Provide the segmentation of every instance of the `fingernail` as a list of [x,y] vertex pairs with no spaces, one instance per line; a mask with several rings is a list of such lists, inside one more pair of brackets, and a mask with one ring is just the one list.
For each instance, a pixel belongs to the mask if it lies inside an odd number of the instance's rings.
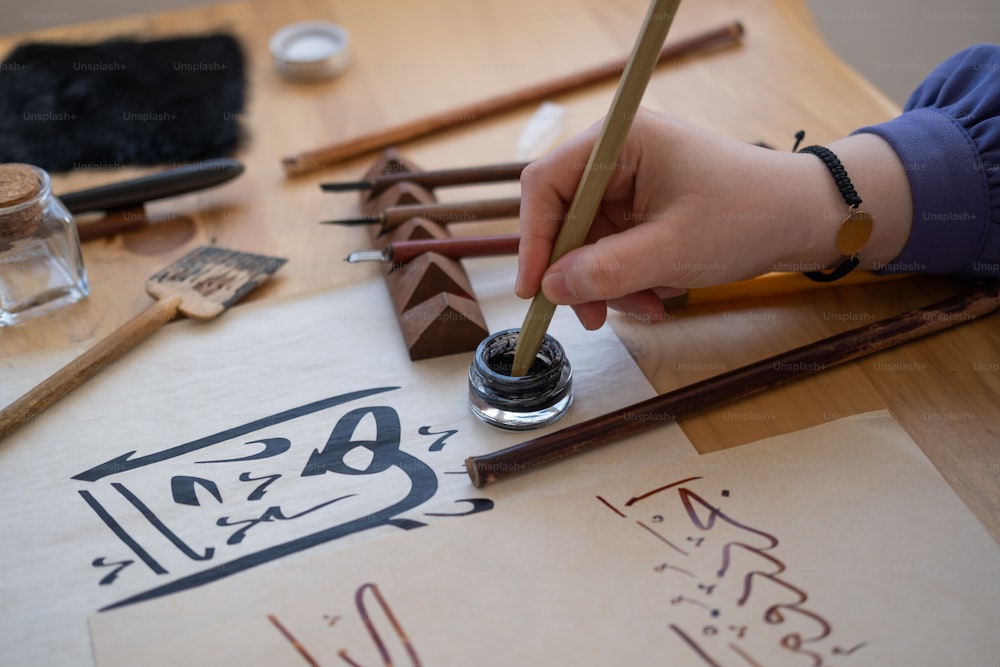
[[570,291],[566,274],[562,271],[558,271],[547,275],[543,278],[541,286],[543,291],[553,302],[564,301],[567,296],[574,296]]

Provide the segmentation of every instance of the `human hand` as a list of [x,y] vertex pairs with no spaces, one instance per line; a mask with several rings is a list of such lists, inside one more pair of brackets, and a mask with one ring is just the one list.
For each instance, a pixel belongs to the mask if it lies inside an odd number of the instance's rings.
[[[819,269],[839,259],[832,240],[846,208],[824,164],[814,156],[766,149],[715,134],[670,117],[639,110],[617,163],[605,167],[615,169],[584,245],[548,265],[553,243],[601,127],[597,124],[526,168],[522,174],[521,235],[516,293],[526,299],[541,289],[550,302],[572,306],[586,329],[596,329],[605,322],[608,306],[651,322],[663,317],[663,305],[657,293],[663,287],[702,287],[746,279],[774,270],[799,271]],[[870,135],[852,143],[863,145],[877,139]]]
[[747,278],[770,270],[770,266],[794,247],[795,241],[773,213],[773,200],[781,184],[760,177],[770,163],[780,163],[786,155],[721,137],[674,119],[639,110],[617,164],[604,167],[614,170],[585,244],[547,267],[553,242],[601,127],[597,124],[526,168],[522,175],[521,241],[516,292],[524,298],[532,295],[540,288],[553,303],[573,305],[586,328],[598,328],[605,320],[607,306],[654,320],[664,312],[655,288],[705,286]]

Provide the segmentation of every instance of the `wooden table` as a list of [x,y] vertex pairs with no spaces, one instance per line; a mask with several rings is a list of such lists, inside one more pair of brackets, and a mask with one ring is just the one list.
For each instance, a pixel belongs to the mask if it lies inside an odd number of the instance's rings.
[[[358,178],[373,155],[308,175],[287,179],[279,161],[284,156],[451,108],[628,54],[646,7],[646,0],[550,0],[481,0],[473,4],[428,0],[418,3],[359,0],[285,0],[230,4],[67,27],[0,39],[3,53],[24,39],[93,40],[126,34],[153,37],[221,30],[237,34],[248,56],[249,102],[244,119],[250,140],[237,156],[246,165],[246,174],[222,187],[157,203],[150,208],[164,222],[145,231],[87,243],[83,251],[93,290],[89,298],[50,317],[0,331],[0,359],[105,336],[149,302],[142,286],[146,277],[197,245],[208,243],[288,257],[289,264],[251,299],[271,299],[371,280],[377,269],[341,261],[349,251],[368,246],[368,231],[322,226],[318,221],[356,213],[356,197],[320,193],[320,181]],[[994,316],[686,420],[681,425],[700,452],[714,451],[864,411],[889,408],[980,520],[1000,541],[1000,372],[1000,327]],[[740,19],[747,30],[743,46],[657,70],[643,103],[733,137],[790,149],[795,131],[806,129],[810,143],[824,143],[863,125],[888,119],[899,110],[827,49],[802,0],[705,0],[683,4],[671,34],[674,39]],[[656,327],[618,317],[612,323],[657,391],[666,391],[813,340],[947,296],[960,286],[953,279],[925,277],[884,284],[833,288],[811,293],[684,307]],[[346,26],[352,34],[354,63],[346,74],[331,82],[307,85],[286,82],[274,71],[267,48],[268,36],[287,23],[312,19],[333,20]],[[429,169],[514,160],[517,137],[532,108],[402,146],[403,153]],[[610,83],[562,97],[570,133],[586,128],[605,113],[615,86]],[[124,179],[143,170],[126,169],[55,176],[56,193]],[[517,194],[516,183],[440,191],[443,200]],[[516,231],[516,220],[483,224],[475,233]]]

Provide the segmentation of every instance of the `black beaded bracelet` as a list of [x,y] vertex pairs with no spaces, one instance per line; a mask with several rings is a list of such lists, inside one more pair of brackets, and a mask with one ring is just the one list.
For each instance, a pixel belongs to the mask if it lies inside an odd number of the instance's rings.
[[845,276],[857,267],[860,262],[858,254],[870,238],[874,224],[872,217],[866,212],[858,209],[862,202],[839,159],[831,150],[822,146],[812,145],[800,149],[799,153],[810,153],[820,158],[828,168],[849,208],[848,213],[839,227],[836,238],[836,246],[845,257],[841,263],[828,273],[817,271],[804,272],[805,277],[818,282],[832,282]]

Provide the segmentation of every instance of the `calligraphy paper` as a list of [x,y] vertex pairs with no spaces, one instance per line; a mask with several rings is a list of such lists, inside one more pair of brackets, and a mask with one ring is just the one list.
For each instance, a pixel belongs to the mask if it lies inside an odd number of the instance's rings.
[[[271,563],[290,567],[311,550],[329,555],[346,546],[401,533],[410,537],[437,523],[471,523],[510,502],[690,456],[695,452],[677,426],[669,426],[510,485],[480,491],[470,486],[463,459],[514,444],[534,435],[503,431],[475,420],[465,403],[470,353],[410,362],[383,282],[379,281],[284,302],[243,305],[213,323],[173,323],[0,444],[0,514],[3,615],[0,619],[0,664],[88,664],[91,657],[85,617],[92,612],[234,580],[254,579],[253,570]],[[557,428],[647,398],[655,393],[612,332],[585,333],[568,309],[561,309],[552,328],[574,366],[575,402]],[[527,305],[513,296],[509,259],[478,261],[470,274],[491,331],[519,325]],[[0,362],[0,401],[7,404],[67,359],[65,351],[46,356]]]
[[410,539],[392,538],[300,561],[295,567],[269,566],[251,580],[235,581],[91,617],[98,666],[256,664],[279,665],[625,665],[894,665],[995,664],[1000,647],[1000,550],[918,448],[886,412],[850,418],[679,463],[660,464],[615,480],[507,506],[467,526],[439,524]]

